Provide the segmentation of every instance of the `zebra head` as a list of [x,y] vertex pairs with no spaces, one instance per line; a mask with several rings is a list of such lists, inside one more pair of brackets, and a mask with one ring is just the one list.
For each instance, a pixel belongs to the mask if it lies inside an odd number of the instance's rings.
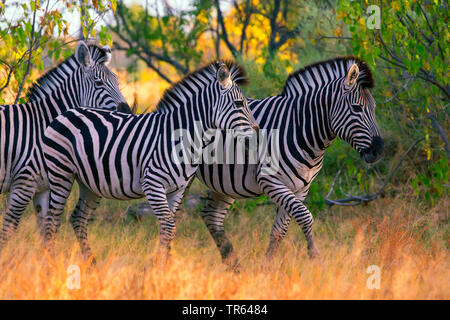
[[246,82],[245,76],[243,76],[243,69],[234,64],[231,65],[231,71],[225,62],[219,61],[214,64],[217,66],[216,76],[219,86],[219,97],[218,102],[214,108],[213,117],[213,126],[218,129],[231,129],[237,132],[250,133],[254,130],[258,130],[258,126],[254,123],[252,115],[248,106],[248,102],[244,94],[238,84]]
[[368,89],[373,87],[373,79],[369,68],[366,63],[356,58],[347,60],[346,67],[346,76],[342,78],[337,84],[340,88],[336,89],[341,92],[334,108],[332,108],[331,121],[331,127],[335,134],[342,139],[350,144],[361,156],[368,163],[373,163],[380,159],[383,153],[384,145],[375,117],[375,101]]
[[132,113],[130,108],[120,90],[119,87],[118,77],[107,66],[111,59],[111,49],[107,47],[100,48],[92,45],[88,47],[82,40],[77,45],[74,56],[79,65],[79,76],[77,85],[79,86],[79,95],[80,106],[94,108],[118,111],[128,113]]

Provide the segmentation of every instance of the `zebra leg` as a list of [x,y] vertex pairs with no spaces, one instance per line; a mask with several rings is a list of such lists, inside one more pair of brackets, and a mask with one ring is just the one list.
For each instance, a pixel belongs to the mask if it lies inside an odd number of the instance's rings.
[[281,208],[278,208],[276,217],[271,231],[270,238],[269,246],[266,255],[266,259],[271,260],[272,259],[279,247],[281,242],[284,238],[287,232],[292,216]]
[[213,192],[208,198],[204,208],[201,212],[201,216],[217,246],[219,250],[224,263],[235,271],[239,271],[240,266],[232,244],[226,235],[224,228],[224,220],[228,209],[234,201],[233,198]]
[[288,188],[280,182],[272,179],[267,176],[258,176],[258,183],[261,188],[271,199],[274,202],[282,209],[291,214],[292,216],[301,227],[307,241],[308,249],[308,254],[310,258],[316,258],[320,256],[319,251],[315,244],[312,227],[314,221],[312,215],[300,199]]
[[85,259],[92,259],[92,263],[95,264],[95,260],[88,242],[87,230],[88,224],[88,220],[90,216],[96,209],[100,201],[100,197],[93,193],[87,188],[83,185],[79,183],[80,193],[78,202],[75,208],[70,217],[70,221],[77,239],[80,245],[82,253]]
[[48,214],[49,204],[49,200],[50,190],[46,189],[48,190],[41,191],[36,193],[33,199],[33,205],[35,209],[35,212],[39,229],[42,235],[43,231],[43,228],[45,216]]
[[27,206],[31,201],[35,191],[36,186],[34,182],[27,179],[22,179],[18,178],[14,183],[12,187],[8,198],[7,207],[4,214],[3,225],[0,237],[0,250],[4,247],[12,235],[17,229],[22,215]]
[[169,210],[175,214],[179,208],[181,203],[182,202],[185,191],[184,187],[183,189],[180,189],[175,192],[168,195],[167,196],[167,200],[169,208]]
[[63,212],[68,196],[69,198],[74,181],[73,173],[65,172],[60,172],[59,168],[57,172],[53,171],[56,166],[54,166],[50,172],[49,170],[49,187],[50,191],[49,198],[49,207],[48,214],[43,218],[44,227],[44,231],[43,235],[44,239],[44,245],[49,251],[53,251],[56,233],[60,225],[61,216]]
[[160,240],[157,258],[159,260],[164,264],[168,260],[170,249],[170,242],[174,239],[176,231],[174,212],[170,210],[164,187],[157,185],[151,183],[149,179],[146,179],[143,184],[142,188],[151,207],[160,225]]

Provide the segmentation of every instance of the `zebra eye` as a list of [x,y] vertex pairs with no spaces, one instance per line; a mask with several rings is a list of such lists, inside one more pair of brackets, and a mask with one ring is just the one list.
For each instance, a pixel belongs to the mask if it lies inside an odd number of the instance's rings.
[[352,107],[355,112],[362,112],[362,106],[358,104],[353,104]]
[[95,85],[98,86],[102,86],[103,85],[103,81],[100,79],[96,79],[95,81]]
[[241,108],[245,105],[244,104],[243,100],[235,100],[235,103],[237,107]]

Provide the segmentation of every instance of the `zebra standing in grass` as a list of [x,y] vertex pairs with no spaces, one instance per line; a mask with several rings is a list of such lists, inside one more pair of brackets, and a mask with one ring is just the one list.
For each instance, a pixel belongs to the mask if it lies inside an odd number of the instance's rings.
[[[302,229],[307,240],[309,257],[318,257],[319,252],[315,244],[312,230],[313,220],[312,215],[303,203],[311,183],[322,167],[324,154],[334,139],[338,137],[349,143],[367,163],[373,163],[381,157],[384,145],[375,118],[375,102],[369,90],[373,85],[372,73],[366,63],[355,57],[344,57],[313,64],[290,75],[281,94],[260,100],[249,100],[249,106],[256,122],[262,130],[268,130],[268,140],[277,139],[280,154],[274,154],[274,150],[268,149],[268,156],[279,159],[279,169],[275,174],[267,175],[262,174],[263,163],[238,165],[204,164],[199,167],[197,177],[212,190],[201,215],[217,245],[224,261],[234,267],[239,267],[232,245],[225,233],[223,223],[227,210],[235,199],[258,196],[264,193],[279,207],[271,233],[267,257],[272,257],[286,233],[292,216]],[[279,129],[277,136],[271,133],[272,129]]]
[[145,196],[153,209],[160,224],[160,253],[166,257],[170,249],[169,245],[175,234],[175,213],[182,199],[185,190],[194,176],[198,166],[197,162],[182,161],[178,163],[172,155],[176,149],[177,131],[183,129],[188,131],[188,136],[181,136],[181,139],[188,139],[211,128],[251,131],[254,127],[245,97],[237,84],[246,81],[244,69],[233,63],[216,62],[188,75],[165,93],[155,112],[141,115],[128,115],[83,109],[71,110],[58,117],[45,132],[43,148],[47,166],[50,190],[50,209],[45,221],[44,241],[52,249],[54,236],[60,223],[60,218],[75,178],[80,186],[80,198],[76,209],[70,219],[83,253],[87,258],[92,254],[87,239],[87,217],[97,207],[100,197],[123,200],[140,198]]
[[[119,89],[117,76],[107,66],[110,60],[111,50],[107,47],[101,48],[95,45],[87,45],[80,40],[74,54],[40,78],[33,85],[27,95],[29,102],[18,105],[8,105],[0,106],[0,193],[10,192],[3,223],[3,227],[0,239],[0,248],[4,245],[19,223],[21,214],[34,195],[34,206],[38,213],[45,214],[48,207],[49,192],[46,186],[41,146],[44,129],[59,115],[70,108],[81,107],[89,107],[127,112],[131,111]],[[25,164],[32,158],[34,163],[34,172],[39,172],[36,182],[32,180],[30,170]]]
[[[272,257],[286,233],[292,216],[300,226],[307,239],[309,256],[314,257],[320,254],[315,244],[312,230],[313,218],[303,202],[308,192],[311,183],[321,169],[325,152],[327,148],[337,136],[350,144],[368,164],[374,162],[381,157],[384,145],[375,118],[375,102],[369,91],[373,86],[372,74],[366,63],[355,57],[345,57],[317,63],[306,67],[290,75],[281,94],[260,100],[249,100],[249,106],[256,122],[262,131],[268,130],[268,140],[275,139],[280,151],[268,149],[268,157],[279,159],[278,171],[272,175],[261,174],[266,165],[260,156],[258,164],[202,164],[197,171],[197,177],[212,190],[201,215],[218,247],[224,262],[235,268],[240,268],[231,243],[225,233],[223,222],[228,209],[235,199],[259,196],[265,192],[278,207],[275,221],[271,233],[267,257]],[[273,129],[279,130],[275,136]],[[235,149],[231,154],[237,154]]]

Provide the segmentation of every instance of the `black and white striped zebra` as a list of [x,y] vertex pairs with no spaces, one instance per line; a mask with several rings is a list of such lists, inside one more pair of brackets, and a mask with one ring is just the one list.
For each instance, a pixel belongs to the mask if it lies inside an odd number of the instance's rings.
[[80,186],[80,199],[71,219],[74,230],[85,256],[91,256],[91,251],[87,239],[87,217],[97,207],[100,197],[115,199],[135,199],[145,196],[152,207],[160,224],[160,252],[166,257],[170,247],[169,245],[175,234],[175,213],[181,201],[185,190],[194,176],[198,166],[196,162],[178,162],[171,156],[176,146],[175,139],[175,131],[182,129],[187,130],[190,136],[204,132],[209,128],[228,129],[251,131],[254,127],[245,97],[238,85],[246,81],[244,69],[233,63],[216,62],[188,75],[165,93],[155,112],[141,115],[129,115],[83,109],[71,110],[58,117],[45,132],[43,148],[47,166],[50,190],[50,206],[49,213],[45,220],[44,240],[51,249],[55,233],[60,223],[60,217],[75,178]]
[[[77,107],[88,107],[126,112],[132,112],[120,91],[117,77],[107,66],[110,60],[111,50],[107,47],[101,48],[95,45],[87,45],[80,40],[73,55],[38,79],[30,89],[27,95],[29,102],[18,105],[6,105],[0,106],[0,193],[10,192],[4,218],[2,232],[0,238],[0,249],[19,224],[21,214],[28,204],[36,191],[34,198],[34,204],[37,212],[45,211],[48,207],[49,192],[46,186],[41,146],[45,128],[59,115],[69,109]],[[25,164],[32,158],[35,166],[34,172],[41,172],[36,181],[32,181],[30,172]]]
[[223,223],[227,210],[236,198],[254,197],[266,193],[278,207],[277,215],[272,229],[267,255],[271,257],[285,235],[292,216],[301,227],[307,239],[309,256],[314,257],[319,254],[315,244],[312,230],[313,218],[309,211],[303,203],[312,181],[318,174],[322,166],[325,150],[337,136],[346,141],[368,162],[374,162],[380,158],[383,148],[383,143],[375,118],[375,102],[369,91],[373,86],[373,79],[369,68],[363,61],[354,57],[346,57],[313,64],[290,75],[281,94],[260,100],[250,100],[249,105],[256,122],[262,130],[269,130],[269,141],[272,137],[270,131],[276,129],[280,155],[270,154],[271,150],[267,150],[270,156],[277,156],[280,162],[278,173],[271,175],[261,175],[262,164],[201,165],[196,176],[211,189],[212,193],[202,212],[202,217],[215,241],[225,262],[237,267],[237,260],[234,254],[232,245],[225,233]]
[[[267,257],[272,257],[286,233],[292,216],[303,230],[307,240],[309,257],[318,257],[319,252],[315,244],[312,229],[313,217],[303,202],[307,194],[311,183],[321,169],[325,152],[336,136],[348,142],[361,156],[368,163],[377,161],[381,156],[384,144],[375,119],[375,101],[369,91],[373,86],[372,74],[366,63],[356,57],[345,57],[317,63],[306,67],[290,75],[281,94],[260,100],[249,100],[249,106],[255,120],[261,131],[268,130],[268,139],[278,139],[279,155],[269,148],[268,155],[279,159],[278,172],[270,175],[263,175],[261,171],[264,165],[260,159],[259,164],[202,164],[197,171],[197,177],[210,188],[212,192],[201,214],[222,255],[224,261],[234,267],[238,267],[238,262],[231,243],[225,233],[223,222],[228,209],[235,199],[252,197],[266,194],[279,207],[271,233]],[[271,134],[277,129],[277,135]]]

